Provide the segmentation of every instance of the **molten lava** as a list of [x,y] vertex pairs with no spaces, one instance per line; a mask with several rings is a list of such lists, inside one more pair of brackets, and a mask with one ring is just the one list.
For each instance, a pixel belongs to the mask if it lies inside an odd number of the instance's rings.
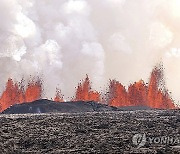
[[80,83],[79,84],[77,88],[76,93],[75,100],[78,101],[82,101],[80,100],[85,101],[93,101],[100,102],[100,94],[98,92],[94,91],[92,91],[91,86],[90,80],[88,76],[86,76],[86,78],[84,82]]
[[31,102],[35,100],[37,100],[41,98],[42,92],[43,91],[42,88],[42,83],[40,79],[35,80],[37,81],[33,80],[29,81],[28,85],[25,92],[25,101],[27,102]]
[[148,106],[152,107],[153,108],[159,108],[166,109],[171,108],[171,109],[175,108],[175,106],[172,99],[170,97],[168,91],[165,87],[163,72],[163,68],[162,65],[159,65],[154,68],[151,74],[151,75],[148,87],[148,93],[147,98]]
[[115,80],[110,80],[109,90],[108,94],[108,98],[107,100],[109,105],[112,106],[120,107],[121,106],[127,106],[129,105],[128,96],[128,95],[125,88],[122,84]]
[[54,99],[55,102],[64,102],[63,96],[60,89],[56,88],[56,93]]
[[6,109],[10,106],[12,105],[21,103],[26,102],[31,102],[33,101],[41,98],[42,90],[42,83],[40,79],[36,80],[37,81],[31,80],[30,80],[27,87],[26,86],[26,90],[24,90],[23,82],[19,83],[20,84],[14,83],[12,79],[8,79],[7,83],[6,84],[6,88],[2,94],[0,100],[0,110],[2,111]]
[[[177,108],[169,94],[168,90],[165,87],[165,85],[163,73],[163,69],[162,65],[158,65],[152,70],[148,85],[147,83],[146,85],[143,80],[130,84],[127,90],[119,81],[114,80],[110,80],[109,89],[103,94],[96,91],[92,90],[90,80],[88,76],[86,76],[85,80],[78,84],[75,95],[75,99],[72,101],[94,101],[107,104],[111,106],[119,107],[126,106],[148,106],[153,108],[168,109],[172,109]],[[15,82],[11,79],[8,79],[5,89],[1,96],[0,101],[0,112],[6,109],[12,105],[21,103],[26,102],[31,102],[41,98],[43,90],[42,85],[42,81],[39,77],[29,80],[27,87],[24,84],[24,79],[19,83]],[[64,102],[64,97],[62,94],[60,89],[56,89],[56,93],[53,101],[59,102]]]
[[128,99],[131,106],[145,106],[149,105],[147,103],[147,87],[144,82],[143,80],[138,81],[140,82],[135,82],[135,83],[130,85],[128,88]]
[[8,80],[6,84],[6,88],[2,95],[0,99],[1,105],[1,111],[2,111],[9,107],[10,106],[16,104],[14,103],[19,103],[19,98],[18,100],[19,92],[18,94],[19,90],[17,84],[13,84],[15,83],[11,80],[13,79],[8,79]]
[[126,91],[125,87],[120,83],[119,82],[114,80],[110,82],[109,88],[108,103],[111,106],[119,107],[124,106],[148,106],[153,108],[166,109],[174,109],[175,107],[174,103],[168,92],[168,91],[165,87],[163,72],[163,68],[162,65],[157,65],[153,70],[151,74],[148,86],[145,84],[143,80],[141,80],[132,84],[128,87],[128,91]]

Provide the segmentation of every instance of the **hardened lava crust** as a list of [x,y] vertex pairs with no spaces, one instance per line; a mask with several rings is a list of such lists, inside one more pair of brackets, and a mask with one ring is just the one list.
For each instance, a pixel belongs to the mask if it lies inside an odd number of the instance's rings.
[[158,153],[171,154],[180,153],[180,146],[177,142],[172,144],[157,143],[157,141],[152,143],[146,142],[138,148],[138,143],[133,142],[133,136],[137,134],[144,134],[148,137],[161,137],[163,136],[180,138],[180,110],[137,110],[135,111],[114,111],[96,112],[74,113],[57,113],[23,114],[0,114],[0,121],[1,125],[0,130],[0,153],[6,154],[7,153],[149,153]]

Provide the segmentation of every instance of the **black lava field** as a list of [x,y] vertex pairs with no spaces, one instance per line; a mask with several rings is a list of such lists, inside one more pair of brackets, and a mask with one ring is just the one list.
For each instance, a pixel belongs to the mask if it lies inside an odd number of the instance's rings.
[[167,154],[180,153],[180,146],[177,142],[170,144],[152,143],[146,142],[143,146],[138,148],[137,145],[133,144],[132,139],[135,134],[141,134],[145,133],[147,137],[159,137],[164,136],[180,138],[180,110],[138,110],[136,111],[118,111],[98,112],[76,113],[52,113],[30,114],[0,114],[0,121],[1,125],[0,130],[0,153],[4,154],[7,153],[149,153],[162,153]]

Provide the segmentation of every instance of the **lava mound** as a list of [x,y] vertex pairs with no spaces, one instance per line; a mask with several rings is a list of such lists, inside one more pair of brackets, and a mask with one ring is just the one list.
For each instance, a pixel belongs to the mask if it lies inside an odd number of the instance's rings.
[[56,102],[45,99],[40,99],[42,100],[37,100],[29,103],[17,104],[10,107],[1,113],[4,114],[17,114],[36,113],[71,113],[90,112],[97,112],[110,111],[114,111],[119,110],[115,107],[112,107],[107,105],[98,103],[93,101],[78,101],[72,102],[74,101],[68,102]]

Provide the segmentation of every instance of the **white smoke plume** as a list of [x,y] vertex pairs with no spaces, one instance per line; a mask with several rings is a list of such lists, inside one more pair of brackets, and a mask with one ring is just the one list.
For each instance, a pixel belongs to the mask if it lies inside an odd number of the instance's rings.
[[94,89],[106,85],[109,78],[115,78],[127,86],[131,82],[141,79],[147,81],[153,66],[158,62],[162,60],[166,69],[165,73],[168,87],[177,102],[180,98],[179,90],[180,88],[180,51],[180,29],[180,4],[179,0],[84,0],[0,0],[0,17],[1,21],[0,26],[0,65],[1,75],[0,86],[2,91],[6,82],[9,77],[19,81],[23,76],[26,80],[31,75],[39,75],[43,77],[46,96],[53,97],[57,85],[61,88],[63,93],[68,97],[73,95],[74,89],[78,82],[88,74],[92,80]]

